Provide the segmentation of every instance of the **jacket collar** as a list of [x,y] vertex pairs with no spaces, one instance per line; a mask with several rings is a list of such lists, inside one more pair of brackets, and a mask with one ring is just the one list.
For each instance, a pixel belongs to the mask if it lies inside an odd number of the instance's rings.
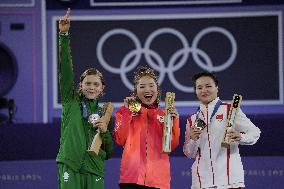
[[152,103],[154,104],[148,105],[147,105],[143,103],[141,103],[142,107],[144,107],[148,109],[154,109],[158,107],[158,103],[156,102]]
[[[203,104],[200,104],[200,109],[203,113],[203,114],[207,121],[207,117],[209,119],[211,116],[214,110],[216,103],[220,100],[218,96],[217,98],[216,98],[212,101],[209,103],[207,107]],[[208,117],[207,115],[208,113]]]

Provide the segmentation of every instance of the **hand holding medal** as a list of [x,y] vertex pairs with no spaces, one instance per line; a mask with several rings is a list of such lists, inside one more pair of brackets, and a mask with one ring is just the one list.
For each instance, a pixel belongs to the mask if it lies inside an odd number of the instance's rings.
[[135,97],[126,97],[124,100],[125,107],[127,107],[133,114],[134,112],[134,114],[139,112],[141,108],[141,103],[138,102]]

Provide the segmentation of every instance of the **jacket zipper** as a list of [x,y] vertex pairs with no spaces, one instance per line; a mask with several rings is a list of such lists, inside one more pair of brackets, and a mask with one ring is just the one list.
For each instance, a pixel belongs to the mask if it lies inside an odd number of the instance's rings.
[[145,172],[145,176],[144,185],[146,185],[147,171],[147,161],[148,149],[148,145],[147,147],[148,143],[147,144],[148,140],[147,142],[148,138],[148,110],[147,108],[146,121],[146,159]]
[[213,176],[213,185],[215,185],[214,181],[215,183],[214,175],[214,171],[212,159],[211,150],[211,146],[209,138],[209,127],[208,126],[210,120],[210,124],[211,124],[211,119],[209,120],[209,116],[208,107],[207,108],[207,126],[208,140],[209,150],[209,154],[211,165],[211,169]]

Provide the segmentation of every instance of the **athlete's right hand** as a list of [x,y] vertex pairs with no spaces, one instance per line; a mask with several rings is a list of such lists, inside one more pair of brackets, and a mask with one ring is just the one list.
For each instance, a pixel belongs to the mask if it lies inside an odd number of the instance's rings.
[[124,105],[127,109],[129,106],[129,102],[135,100],[135,97],[131,96],[132,97],[126,97],[124,100]]
[[195,140],[193,141],[197,141],[200,137],[201,132],[202,134],[202,130],[199,129],[193,126],[193,127],[190,128],[190,133],[189,131],[190,135],[189,133],[190,137],[190,139]]
[[71,12],[70,8],[68,8],[68,9],[65,16],[61,17],[59,21],[59,31],[62,32],[68,32],[70,27],[70,17],[69,19]]

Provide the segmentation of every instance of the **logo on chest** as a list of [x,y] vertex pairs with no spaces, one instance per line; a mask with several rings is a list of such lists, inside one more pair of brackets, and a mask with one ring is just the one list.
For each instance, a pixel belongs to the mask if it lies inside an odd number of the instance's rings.
[[68,182],[69,180],[69,173],[65,171],[63,175],[64,182]]
[[157,115],[157,119],[160,123],[164,123],[164,116]]

